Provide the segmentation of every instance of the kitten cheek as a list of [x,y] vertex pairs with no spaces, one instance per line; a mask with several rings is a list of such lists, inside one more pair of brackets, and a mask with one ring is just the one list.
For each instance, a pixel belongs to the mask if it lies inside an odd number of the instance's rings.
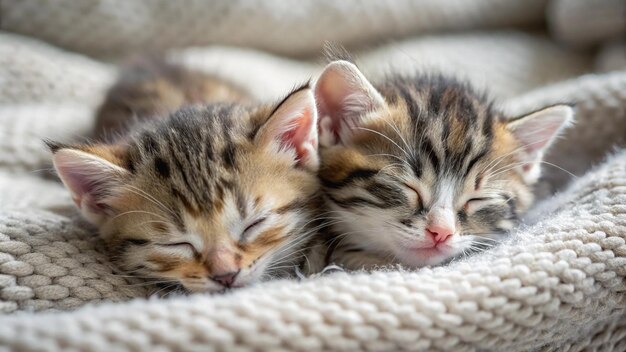
[[242,269],[237,279],[237,287],[244,287],[256,282],[260,281],[260,278],[264,272],[264,269],[258,270],[254,266],[248,269]]
[[194,258],[195,254],[194,250],[191,246],[184,244],[179,245],[161,245],[157,246],[156,251],[161,254],[168,255],[178,258]]
[[453,240],[449,245],[449,249],[446,254],[445,256],[445,260],[449,259],[463,253],[464,250],[471,248],[471,246],[474,241],[475,240],[461,238],[457,238],[456,242]]
[[211,282],[207,280],[207,281],[201,283],[199,282],[193,282],[186,280],[179,280],[185,289],[193,293],[215,293],[224,291],[224,287]]

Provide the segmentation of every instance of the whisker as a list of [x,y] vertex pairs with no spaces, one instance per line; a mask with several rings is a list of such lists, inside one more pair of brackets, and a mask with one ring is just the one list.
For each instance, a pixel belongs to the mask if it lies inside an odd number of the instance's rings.
[[408,157],[410,157],[410,154],[394,141],[390,138],[382,133],[368,128],[360,127],[356,127],[356,129],[358,129],[371,132],[376,134],[388,140],[389,141],[405,154]]
[[406,140],[401,134],[399,129],[395,123],[395,122],[384,119],[385,123],[391,127],[398,136],[403,143],[406,148],[405,154],[408,156],[413,157],[413,150]]
[[164,204],[154,197],[141,189],[137,187],[128,184],[123,186],[129,191],[143,197],[148,200],[152,202],[171,215],[175,217],[176,213],[171,209],[164,205]]
[[544,142],[550,139],[551,137],[548,138],[545,138],[541,140],[526,144],[520,146],[516,148],[512,151],[501,156],[493,160],[485,167],[481,171],[481,173],[486,173],[492,170],[489,168],[493,163],[497,161],[497,164],[492,167],[496,166],[506,157],[516,153],[531,145]]
[[166,286],[151,294],[153,296],[157,296],[162,297],[158,294],[166,290],[168,290],[176,286],[178,284],[169,284],[171,285],[166,285]]
[[164,221],[158,220],[152,220],[150,221],[146,221],[136,225],[133,227],[140,227],[150,223],[159,223],[167,225],[171,224],[169,223]]
[[392,154],[383,153],[380,153],[376,154],[369,154],[366,156],[370,157],[379,156],[390,157],[395,159],[403,163],[408,166],[410,166],[407,161],[397,156]]
[[111,220],[114,220],[122,216],[135,213],[140,213],[152,215],[167,220],[166,218],[160,215],[149,211],[139,210],[130,210],[132,211],[127,211],[119,214],[113,217]]

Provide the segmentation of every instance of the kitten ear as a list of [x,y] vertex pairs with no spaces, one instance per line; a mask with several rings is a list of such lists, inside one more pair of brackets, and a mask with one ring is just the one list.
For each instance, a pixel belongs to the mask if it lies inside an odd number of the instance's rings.
[[288,152],[292,154],[298,166],[313,172],[317,171],[319,165],[318,152],[317,115],[316,105],[312,89],[307,85],[289,94],[275,109],[270,117],[260,130],[258,136],[260,143],[276,148],[276,152]]
[[554,105],[514,120],[507,124],[508,129],[510,130],[523,148],[522,155],[522,162],[527,162],[521,168],[524,179],[529,183],[535,182],[540,177],[540,163],[543,157],[544,153],[554,141],[562,129],[568,126],[573,120],[574,109],[567,105]]
[[58,175],[71,194],[74,201],[83,214],[88,220],[97,225],[101,223],[106,217],[111,215],[111,209],[108,203],[110,202],[115,190],[121,186],[125,176],[129,174],[128,170],[114,163],[117,159],[114,146],[100,146],[94,147],[90,146],[89,151],[96,151],[96,153],[70,148],[53,149],[53,163]]
[[351,129],[362,124],[368,112],[374,111],[386,105],[384,99],[380,94],[365,77],[354,64],[346,61],[336,61],[328,64],[317,81],[315,87],[315,96],[318,103],[318,111],[320,118],[320,144],[328,146],[344,142],[349,138]]

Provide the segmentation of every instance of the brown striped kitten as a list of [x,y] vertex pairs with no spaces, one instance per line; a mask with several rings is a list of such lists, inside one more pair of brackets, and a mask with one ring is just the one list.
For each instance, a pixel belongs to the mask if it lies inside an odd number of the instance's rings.
[[[112,257],[121,270],[162,283],[181,284],[191,292],[217,292],[247,285],[277,276],[290,275],[301,260],[303,248],[314,232],[311,223],[318,193],[317,118],[313,91],[306,85],[293,91],[279,103],[247,106],[235,103],[215,103],[186,106],[171,114],[144,119],[129,131],[117,130],[121,135],[118,142],[75,145],[51,144],[54,166],[84,217],[99,227],[101,236],[109,247]],[[127,101],[129,114],[134,109],[130,94]],[[186,98],[179,101],[181,106],[193,102]],[[132,82],[125,88],[133,92]],[[167,88],[158,94],[167,94]]]
[[495,108],[483,95],[475,93],[468,85],[439,76],[389,77],[374,87],[350,61],[336,61],[329,64],[317,81],[315,90],[320,120],[320,176],[329,213],[329,223],[332,229],[328,244],[327,264],[333,262],[350,269],[370,268],[387,264],[400,264],[411,267],[441,264],[455,257],[488,247],[516,225],[520,216],[531,205],[533,198],[531,187],[538,179],[543,155],[560,131],[572,121],[573,109],[566,105],[551,106],[522,117],[510,119]]

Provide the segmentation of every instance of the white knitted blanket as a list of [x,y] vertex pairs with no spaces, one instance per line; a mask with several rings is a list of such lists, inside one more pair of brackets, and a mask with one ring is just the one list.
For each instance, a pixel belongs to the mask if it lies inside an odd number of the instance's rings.
[[[79,218],[65,189],[50,174],[49,155],[40,139],[74,140],[88,134],[93,125],[93,112],[116,77],[117,67],[100,59],[118,57],[130,49],[168,49],[168,59],[228,78],[262,99],[275,99],[296,84],[321,71],[321,61],[287,59],[251,50],[222,47],[189,47],[215,43],[245,45],[291,55],[315,52],[326,38],[358,45],[436,30],[542,23],[547,1],[509,1],[509,8],[497,0],[361,2],[360,8],[348,1],[300,1],[298,7],[279,1],[216,1],[210,9],[200,1],[177,2],[157,1],[0,0],[0,69],[0,350],[169,351],[377,350],[626,351],[626,149],[626,60],[621,60],[620,45],[608,42],[615,33],[605,24],[600,34],[582,30],[586,1],[550,1],[548,22],[557,38],[579,46],[608,40],[599,55],[565,49],[544,36],[510,30],[421,36],[393,42],[357,53],[359,65],[373,80],[386,72],[436,69],[460,75],[489,91],[513,115],[558,102],[577,102],[577,122],[556,145],[546,160],[564,169],[548,166],[538,191],[544,198],[529,215],[526,223],[497,248],[445,267],[408,271],[400,269],[370,273],[335,273],[299,281],[272,281],[224,295],[147,299],[151,290],[138,280],[115,275],[94,230]],[[26,34],[72,50],[64,51],[43,42],[8,32]],[[619,8],[620,1],[604,0],[592,5],[597,12],[601,3]],[[142,36],[130,35],[139,28],[145,29]]]

